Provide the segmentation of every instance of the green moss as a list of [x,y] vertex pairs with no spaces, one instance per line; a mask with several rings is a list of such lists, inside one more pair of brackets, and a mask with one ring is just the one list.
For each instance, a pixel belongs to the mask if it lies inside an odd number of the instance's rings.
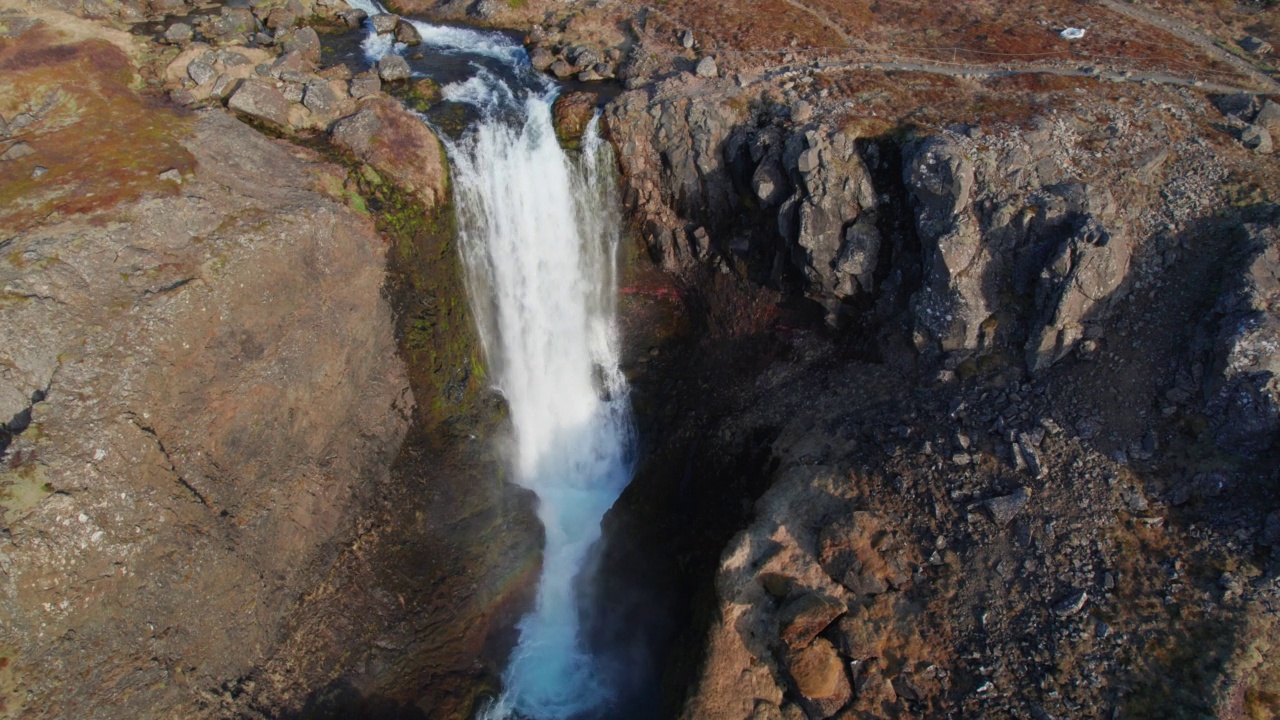
[[387,256],[388,278],[384,291],[394,310],[401,354],[407,364],[414,396],[418,401],[418,428],[431,436],[467,425],[484,424],[494,421],[494,403],[477,403],[485,387],[480,343],[466,298],[464,272],[456,245],[456,220],[451,203],[427,209],[416,195],[400,188],[350,153],[331,145],[323,135],[285,134],[278,128],[250,121],[258,130],[320,152],[327,159],[348,169],[341,195],[335,196],[357,211],[371,215],[380,234],[387,240],[390,249]]
[[44,466],[36,462],[28,462],[15,469],[0,474],[0,510],[6,511],[6,518],[10,523],[19,514],[35,507],[53,492],[52,487],[44,471]]
[[442,89],[436,81],[430,78],[420,78],[412,81],[404,93],[404,99],[407,105],[418,112],[425,112],[442,100]]
[[376,186],[381,185],[383,181],[381,177],[370,165],[364,164],[359,168],[360,177],[368,186]]
[[418,400],[423,428],[429,432],[445,430],[458,418],[478,412],[476,401],[485,388],[483,364],[478,336],[466,297],[464,269],[456,246],[457,228],[452,204],[426,209],[416,196],[380,179],[375,173],[353,171],[351,180],[373,216],[379,230],[390,243],[388,290],[397,314],[397,326],[402,355],[408,363],[414,394]]
[[0,309],[7,309],[24,306],[29,304],[33,301],[28,297],[24,295],[5,290],[0,292]]
[[365,215],[369,214],[368,208],[362,196],[356,192],[348,190],[344,192],[346,204],[358,212]]

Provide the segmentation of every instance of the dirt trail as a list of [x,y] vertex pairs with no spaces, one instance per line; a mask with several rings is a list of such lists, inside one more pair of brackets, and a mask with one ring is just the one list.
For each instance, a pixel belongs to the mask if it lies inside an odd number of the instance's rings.
[[875,70],[932,74],[964,78],[994,78],[1036,74],[1098,79],[1116,82],[1150,83],[1181,86],[1215,93],[1251,93],[1257,90],[1236,85],[1203,81],[1193,78],[1175,76],[1168,73],[1133,71],[1106,71],[1095,69],[1040,66],[1032,64],[1016,65],[1012,64],[990,65],[901,60],[886,61],[869,59],[827,60],[782,66],[761,78],[774,78],[797,75],[812,71]]
[[855,45],[854,39],[849,35],[836,23],[820,12],[796,0],[784,0],[782,1],[815,18],[826,27],[839,36],[847,45]]
[[[901,56],[885,59],[883,55],[858,46],[858,42],[822,13],[798,0],[782,0],[788,4],[813,17],[842,38],[849,47],[789,48],[792,52],[819,51],[848,57],[777,66],[765,76],[772,77],[809,70],[872,69],[933,74],[955,77],[1005,77],[1017,75],[1044,74],[1068,77],[1094,78],[1118,82],[1153,83],[1189,87],[1216,93],[1257,93],[1260,88],[1220,82],[1166,72],[1134,70],[1106,70],[1087,66],[1068,67],[1021,63],[991,64],[935,61]],[[1106,7],[1175,34],[1229,64],[1264,87],[1266,92],[1280,92],[1280,83],[1233,55],[1222,50],[1206,38],[1168,19],[1141,9],[1124,6],[1110,0],[1102,0]],[[691,25],[655,7],[616,0],[616,4],[657,15],[679,27],[690,29],[704,37],[715,38],[715,33]],[[719,54],[746,56],[764,53],[717,48]]]
[[1268,92],[1280,92],[1280,83],[1245,60],[1223,49],[1203,34],[1173,19],[1150,10],[1114,0],[1099,0],[1102,6],[1114,12],[1155,27],[1170,33],[1183,40],[1194,45],[1212,57],[1230,65],[1238,71],[1251,78]]

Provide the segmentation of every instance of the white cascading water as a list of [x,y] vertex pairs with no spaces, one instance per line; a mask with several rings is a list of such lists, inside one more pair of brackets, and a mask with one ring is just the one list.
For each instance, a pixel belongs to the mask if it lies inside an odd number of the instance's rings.
[[[475,63],[476,74],[442,89],[445,100],[473,105],[481,119],[459,140],[445,142],[453,165],[454,196],[468,286],[492,376],[508,402],[514,431],[515,480],[538,495],[538,512],[546,537],[535,609],[519,623],[520,636],[504,678],[504,693],[482,712],[483,719],[566,720],[588,716],[608,705],[612,692],[580,637],[578,590],[590,547],[600,539],[602,518],[631,479],[634,436],[628,390],[618,365],[614,319],[619,226],[610,147],[598,137],[598,120],[591,121],[577,157],[571,159],[560,147],[551,121],[555,87],[530,69],[523,48],[500,34],[414,23],[426,43],[440,51],[487,57],[491,66]],[[371,33],[363,46],[371,60],[403,48]],[[384,11],[366,0],[351,3],[371,14]]]

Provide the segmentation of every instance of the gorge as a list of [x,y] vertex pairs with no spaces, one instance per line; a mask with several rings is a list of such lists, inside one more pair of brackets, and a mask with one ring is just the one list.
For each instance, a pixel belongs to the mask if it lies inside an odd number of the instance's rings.
[[1279,711],[1280,504],[1280,212],[1272,133],[1280,131],[1276,68],[1267,48],[1280,24],[1266,3],[958,2],[399,0],[386,7],[365,0],[0,0],[0,491],[0,717],[415,718],[842,720],[899,717],[1276,717]]

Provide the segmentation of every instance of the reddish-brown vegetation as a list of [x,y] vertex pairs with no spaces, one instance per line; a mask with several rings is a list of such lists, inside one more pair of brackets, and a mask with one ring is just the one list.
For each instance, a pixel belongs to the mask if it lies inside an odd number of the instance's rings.
[[150,193],[176,192],[176,185],[157,176],[168,169],[189,172],[194,161],[178,141],[188,132],[189,120],[181,113],[135,93],[133,67],[128,57],[117,46],[98,40],[69,45],[60,44],[53,34],[35,29],[18,39],[0,41],[0,111],[9,122],[27,112],[38,119],[0,147],[0,153],[20,141],[36,150],[32,155],[0,164],[0,231],[15,233],[54,213],[75,214],[108,207]]
[[[849,47],[881,59],[894,58],[975,64],[1025,63],[1112,64],[1134,70],[1156,70],[1216,77],[1233,74],[1231,69],[1194,46],[1161,29],[1141,23],[1100,6],[1080,4],[1071,0],[1044,0],[1030,4],[999,2],[992,0],[943,0],[935,3],[916,0],[752,0],[733,4],[712,0],[668,0],[655,5],[676,23],[692,27],[713,39],[720,51],[809,50],[829,54]],[[1079,41],[1064,40],[1059,33],[1068,26],[1086,28],[1086,37]]]

